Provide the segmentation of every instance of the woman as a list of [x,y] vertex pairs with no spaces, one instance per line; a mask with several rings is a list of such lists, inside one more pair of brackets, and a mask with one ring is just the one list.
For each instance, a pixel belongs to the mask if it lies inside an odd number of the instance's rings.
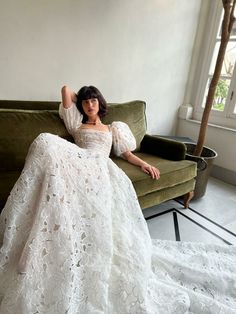
[[[65,123],[67,128],[70,133],[74,136],[73,132],[76,132],[79,127],[82,117],[82,123],[88,126],[83,125],[81,128],[93,129],[99,131],[110,132],[110,126],[106,126],[101,122],[100,117],[104,116],[107,112],[107,107],[105,99],[97,88],[93,86],[81,88],[78,94],[78,100],[76,94],[70,90],[66,85],[62,89],[62,103],[64,109],[68,109],[72,111],[72,118],[67,115],[66,110],[61,110],[61,115],[63,119],[63,112],[65,116]],[[158,169],[148,164],[130,152],[128,145],[126,149],[125,147],[120,154],[124,158],[129,162],[133,164],[141,167],[141,170],[148,174],[150,174],[153,179],[159,179],[160,173]],[[125,128],[127,132],[130,137],[131,138],[127,139],[131,141],[131,148],[135,149],[134,139],[127,125],[123,123],[113,123],[113,128]],[[77,104],[77,108],[82,115],[81,119],[77,117],[78,113],[75,109],[75,102]],[[74,121],[75,125],[74,128],[68,124]]]
[[224,247],[209,245],[151,240],[135,192],[129,179],[111,160],[109,156],[112,144],[115,153],[136,165],[156,179],[160,176],[159,170],[143,162],[130,152],[135,148],[135,140],[127,125],[121,122],[114,122],[109,126],[103,125],[100,119],[106,112],[106,103],[100,92],[95,87],[83,87],[76,96],[68,87],[63,87],[60,114],[68,130],[73,136],[76,144],[72,144],[56,136],[42,133],[31,145],[23,172],[13,189],[2,214],[0,231],[4,236],[0,257],[2,302],[0,308],[0,314],[29,313],[106,313],[111,314],[140,313],[236,313],[235,289],[236,253],[235,247]]

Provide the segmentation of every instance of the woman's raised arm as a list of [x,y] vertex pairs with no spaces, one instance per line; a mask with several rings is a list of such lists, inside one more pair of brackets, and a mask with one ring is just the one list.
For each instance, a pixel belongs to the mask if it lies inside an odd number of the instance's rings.
[[77,97],[75,93],[76,92],[71,91],[69,87],[67,86],[63,86],[61,90],[62,99],[62,103],[64,108],[69,108],[71,107],[73,102],[76,103],[77,99]]

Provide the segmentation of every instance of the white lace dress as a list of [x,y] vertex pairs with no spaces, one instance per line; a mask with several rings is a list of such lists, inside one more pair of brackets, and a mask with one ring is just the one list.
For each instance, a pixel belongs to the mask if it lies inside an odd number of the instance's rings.
[[145,313],[181,314],[186,313],[236,313],[236,247],[208,245],[155,240],[151,239],[132,184],[123,171],[116,166],[109,157],[112,142],[115,153],[119,155],[128,150],[134,150],[135,141],[127,125],[121,122],[112,123],[108,132],[80,129],[81,118],[75,106],[68,109],[61,109],[61,114],[68,130],[74,136],[75,144],[70,143],[54,135],[44,133],[37,137],[31,145],[22,174],[16,183],[2,213],[0,223],[0,239],[2,243],[0,254],[0,276],[1,314],[71,314],[104,313],[108,314]]

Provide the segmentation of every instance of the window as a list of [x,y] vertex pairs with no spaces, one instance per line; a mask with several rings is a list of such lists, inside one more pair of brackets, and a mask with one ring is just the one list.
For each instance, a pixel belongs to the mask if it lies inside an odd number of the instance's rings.
[[[217,87],[209,122],[227,127],[236,128],[236,21],[233,27],[228,45],[226,51],[219,81]],[[212,78],[220,44],[221,36],[221,26],[223,18],[223,10],[221,0],[215,7],[209,19],[206,27],[210,32],[204,34],[206,38],[205,47],[205,54],[204,59],[202,62],[202,69],[199,82],[198,95],[196,98],[197,107],[195,110],[194,119],[200,119],[204,108],[209,87]]]

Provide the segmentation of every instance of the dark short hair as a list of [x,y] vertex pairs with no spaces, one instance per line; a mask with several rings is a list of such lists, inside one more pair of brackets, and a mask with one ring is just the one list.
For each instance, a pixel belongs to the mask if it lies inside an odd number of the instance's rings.
[[93,86],[84,86],[78,91],[77,96],[77,100],[76,105],[78,109],[83,116],[82,124],[83,123],[84,123],[88,120],[88,116],[85,113],[82,106],[82,101],[85,100],[95,98],[97,98],[99,103],[99,110],[98,114],[100,118],[106,115],[108,110],[107,105],[107,103],[100,91],[95,87]]

